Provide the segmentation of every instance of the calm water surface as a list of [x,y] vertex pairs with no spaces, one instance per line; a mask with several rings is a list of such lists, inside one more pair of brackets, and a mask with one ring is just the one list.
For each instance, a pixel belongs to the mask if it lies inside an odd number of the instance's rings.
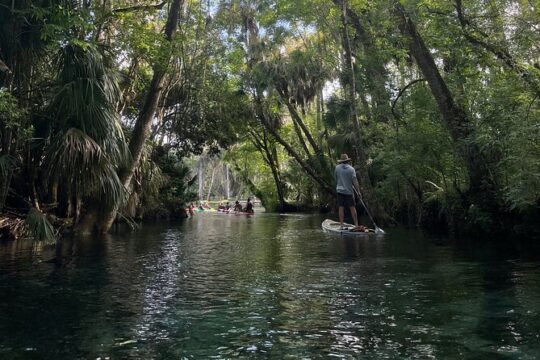
[[253,217],[199,213],[195,218],[179,223],[147,224],[138,232],[92,239],[79,239],[74,246],[65,245],[62,263],[47,262],[55,252],[20,242],[0,245],[0,359],[217,359],[234,358],[265,359],[331,358],[417,359],[540,359],[540,260],[534,253],[498,248],[492,245],[461,246],[430,238],[411,230],[391,229],[385,238],[380,240],[347,238],[325,235],[320,229],[321,217],[310,215],[283,216],[260,214]]

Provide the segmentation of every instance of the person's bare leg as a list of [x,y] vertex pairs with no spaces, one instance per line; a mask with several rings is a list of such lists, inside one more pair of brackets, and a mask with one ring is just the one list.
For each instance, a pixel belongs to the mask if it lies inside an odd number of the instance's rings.
[[340,206],[338,210],[340,225],[343,225],[344,221],[344,207]]
[[357,228],[359,226],[358,222],[358,218],[356,209],[353,205],[351,208],[350,206],[350,210],[354,223],[354,224]]

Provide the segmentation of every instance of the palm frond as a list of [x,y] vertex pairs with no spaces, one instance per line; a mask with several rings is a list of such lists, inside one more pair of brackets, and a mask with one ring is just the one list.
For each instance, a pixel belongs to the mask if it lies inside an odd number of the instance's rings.
[[105,155],[100,146],[96,141],[79,129],[74,128],[70,128],[67,132],[56,137],[52,142],[48,150],[50,174],[68,175],[77,177],[77,174],[85,175],[96,168],[100,164],[105,162]]
[[92,196],[101,200],[104,206],[120,204],[125,200],[126,192],[117,174],[115,165],[99,144],[79,129],[71,128],[62,136],[58,136],[50,145],[46,159],[47,168],[51,179],[53,174],[80,191],[82,196]]
[[107,54],[101,52],[93,46],[84,46],[70,44],[62,49],[58,56],[58,63],[59,71],[58,84],[51,105],[51,110],[56,114],[57,124],[60,128],[75,127],[89,135],[99,143],[112,136],[123,136],[119,123],[119,119],[115,107],[120,95],[120,91],[118,83],[119,76]]
[[50,174],[54,174],[84,197],[93,197],[100,200],[104,206],[120,206],[125,199],[126,192],[117,175],[117,170],[127,162],[129,151],[116,108],[116,103],[120,95],[117,73],[111,55],[91,44],[69,44],[62,48],[57,57],[58,72],[57,87],[51,103],[51,112],[57,115],[53,126],[57,131],[46,151],[45,163]]
[[113,206],[121,206],[126,200],[127,192],[119,178],[116,170],[109,166],[107,166],[99,172],[94,173],[92,177],[89,178],[88,182],[88,191],[84,194],[101,200],[101,204],[106,208]]
[[55,242],[56,238],[55,232],[53,227],[46,217],[41,211],[34,207],[31,207],[27,215],[25,220],[25,224],[28,230],[30,236],[39,241],[43,241],[50,244]]

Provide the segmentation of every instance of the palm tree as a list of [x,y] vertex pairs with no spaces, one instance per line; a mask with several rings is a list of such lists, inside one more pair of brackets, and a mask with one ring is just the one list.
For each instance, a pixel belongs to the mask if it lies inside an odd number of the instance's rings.
[[48,173],[46,178],[52,179],[54,188],[60,182],[66,190],[70,204],[71,214],[77,222],[79,215],[79,210],[84,202],[88,206],[115,206],[122,202],[125,192],[117,174],[118,167],[126,162],[128,151],[118,114],[115,108],[120,93],[117,80],[117,74],[114,70],[113,64],[106,51],[89,44],[69,44],[61,49],[58,58],[58,81],[50,107],[53,115],[51,137],[45,152],[45,162]]

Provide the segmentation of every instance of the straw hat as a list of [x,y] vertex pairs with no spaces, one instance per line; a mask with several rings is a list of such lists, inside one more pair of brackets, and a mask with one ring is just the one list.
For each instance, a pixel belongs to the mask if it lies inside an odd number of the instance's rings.
[[340,160],[339,158],[338,163],[342,163],[346,162],[351,161],[351,157],[350,159],[347,154],[342,154]]

